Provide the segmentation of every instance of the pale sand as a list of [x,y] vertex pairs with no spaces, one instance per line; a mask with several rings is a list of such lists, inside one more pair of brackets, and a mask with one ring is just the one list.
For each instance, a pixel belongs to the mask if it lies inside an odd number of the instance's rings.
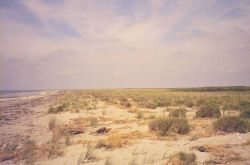
[[[51,133],[48,129],[48,120],[54,116],[59,124],[67,124],[72,123],[74,119],[81,117],[98,117],[96,118],[106,117],[110,119],[103,122],[99,122],[96,127],[86,127],[86,132],[82,134],[70,136],[73,144],[64,148],[64,155],[60,157],[50,160],[39,160],[35,163],[38,165],[76,165],[80,156],[86,152],[86,144],[77,144],[76,142],[80,140],[91,141],[95,144],[98,140],[103,139],[115,133],[128,133],[132,131],[139,131],[143,133],[148,133],[148,126],[142,121],[136,120],[136,113],[128,113],[128,109],[110,105],[99,101],[95,110],[82,110],[78,113],[63,112],[56,114],[47,114],[48,107],[56,101],[63,93],[57,92],[34,97],[15,99],[1,100],[0,103],[1,121],[0,134],[1,148],[7,143],[17,142],[22,145],[28,136],[39,144],[46,143],[51,137]],[[192,147],[204,144],[235,144],[235,147],[230,148],[230,150],[236,151],[247,160],[231,162],[230,164],[250,164],[250,145],[244,146],[238,145],[250,140],[250,133],[241,134],[237,133],[222,135],[215,135],[210,137],[200,138],[190,142],[191,134],[189,135],[176,137],[176,140],[170,139],[161,140],[149,137],[133,140],[133,143],[120,148],[109,150],[103,149],[105,148],[94,149],[93,153],[98,159],[83,164],[90,165],[103,165],[108,157],[113,165],[126,165],[134,163],[139,165],[143,164],[158,165],[164,164],[170,155],[178,151],[192,152],[196,153],[198,165],[212,157],[209,152],[202,152],[192,149]],[[104,126],[112,128],[110,133],[103,135],[96,135],[92,133],[101,126]],[[163,113],[163,109],[159,108],[155,110],[145,109],[139,109],[140,111],[144,111],[146,115],[154,114],[155,116],[159,116]],[[195,109],[188,109],[187,117],[191,120],[195,112]],[[16,164],[12,161],[6,161],[4,162],[0,162],[0,164]],[[113,122],[118,119],[121,122]],[[105,111],[105,115],[101,114]],[[20,164],[21,162],[15,163]],[[175,108],[179,107],[171,107]]]

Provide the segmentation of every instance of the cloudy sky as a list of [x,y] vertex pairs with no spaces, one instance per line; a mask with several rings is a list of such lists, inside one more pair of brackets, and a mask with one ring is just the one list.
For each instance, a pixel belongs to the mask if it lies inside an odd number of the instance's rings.
[[82,88],[157,87],[183,87],[229,85],[250,85],[250,0],[244,0],[121,0],[0,0],[0,89],[49,89]]

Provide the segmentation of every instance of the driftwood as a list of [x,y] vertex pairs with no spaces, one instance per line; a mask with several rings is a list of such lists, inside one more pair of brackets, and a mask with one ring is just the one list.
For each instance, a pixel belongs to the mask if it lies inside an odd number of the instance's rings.
[[96,133],[101,134],[103,134],[108,132],[112,129],[110,128],[103,127],[99,128],[97,131],[96,129]]
[[84,129],[80,128],[68,128],[67,131],[70,135],[73,135],[80,134],[84,133]]
[[85,129],[81,127],[77,126],[79,127],[74,127],[66,125],[62,126],[59,127],[59,132],[64,135],[72,135],[81,134],[85,132]]
[[4,153],[0,155],[0,162],[1,162],[14,159],[18,156],[17,155],[16,153],[8,153],[10,154],[6,153]]

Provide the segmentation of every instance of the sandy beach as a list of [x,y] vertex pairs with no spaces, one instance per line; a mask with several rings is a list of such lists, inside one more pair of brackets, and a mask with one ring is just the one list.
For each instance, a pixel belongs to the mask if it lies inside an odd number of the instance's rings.
[[[0,164],[19,164],[24,163],[28,164],[47,165],[77,164],[101,165],[109,163],[122,165],[133,164],[146,164],[159,165],[166,164],[171,155],[179,151],[195,153],[197,164],[202,164],[211,160],[217,161],[221,164],[246,164],[250,163],[250,133],[226,133],[214,131],[210,126],[214,119],[195,119],[194,117],[198,107],[187,108],[187,118],[192,125],[191,131],[187,134],[183,135],[173,135],[161,137],[149,131],[148,124],[152,115],[156,116],[168,115],[168,112],[164,112],[164,108],[159,107],[155,109],[145,108],[134,106],[128,107],[103,101],[90,92],[78,91],[58,91],[54,92],[49,92],[39,96],[11,99],[4,99],[0,101],[1,117],[0,138],[1,160]],[[20,154],[29,139],[34,141],[37,147],[35,150],[36,160],[27,163],[27,159],[32,159],[28,156],[25,160]],[[48,113],[51,106],[61,105],[64,101],[66,109],[61,112],[55,113]],[[197,147],[207,145],[211,148],[211,152],[200,152]],[[103,127],[111,129],[106,132],[97,133],[96,130]],[[12,157],[5,153],[13,147]],[[49,128],[52,118],[55,122],[53,128]],[[143,118],[138,117],[138,111],[143,112]],[[171,106],[172,109],[178,109],[180,106]],[[53,145],[54,149],[50,149],[48,144]],[[217,155],[213,152],[218,152],[222,155]],[[52,141],[56,137],[56,142]],[[232,160],[228,156],[233,157]],[[64,133],[69,131],[69,134]],[[58,136],[58,129],[60,133]]]

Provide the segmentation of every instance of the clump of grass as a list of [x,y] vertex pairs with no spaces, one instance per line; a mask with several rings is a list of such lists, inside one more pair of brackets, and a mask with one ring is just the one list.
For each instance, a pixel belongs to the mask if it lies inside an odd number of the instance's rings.
[[89,122],[89,125],[92,127],[96,127],[98,123],[98,122],[97,118],[91,118]]
[[159,118],[152,120],[149,124],[149,130],[152,131],[156,132],[157,134],[161,136],[165,136],[168,135],[172,133],[183,134],[188,133],[190,130],[190,126],[187,121],[186,119],[182,118]]
[[47,158],[52,159],[57,157],[63,155],[63,152],[61,144],[59,142],[62,137],[63,136],[59,133],[61,132],[55,132],[57,131],[53,132],[53,134],[52,138],[44,147],[44,151]]
[[135,158],[130,160],[128,165],[136,165],[136,159]]
[[48,110],[48,113],[54,113],[54,107],[50,107]]
[[171,104],[168,100],[164,99],[159,99],[161,98],[157,99],[156,98],[155,102],[158,108],[159,107],[166,107],[171,105]]
[[238,110],[238,107],[235,105],[231,103],[226,103],[224,104],[222,109],[224,110],[222,111],[233,110]]
[[84,157],[85,152],[81,152],[78,159],[77,164],[78,165],[82,164],[84,161],[83,159]]
[[152,109],[156,109],[158,107],[157,103],[151,100],[146,100],[148,101],[139,102],[139,106],[145,108]]
[[193,153],[178,152],[178,153],[172,155],[169,159],[167,163],[167,164],[176,165],[197,165],[196,159],[196,155]]
[[136,118],[139,119],[143,119],[144,116],[142,111],[139,111],[137,114]]
[[118,148],[120,148],[133,142],[131,141],[134,140],[138,138],[144,137],[144,136],[141,132],[137,131],[132,131],[134,132],[126,133],[120,133],[111,135],[105,139],[103,140],[101,140],[97,143],[96,148],[101,148],[103,147],[107,149]]
[[206,100],[203,98],[199,98],[195,101],[195,105],[200,106],[205,104]]
[[127,107],[131,107],[131,104],[129,103],[127,98],[122,97],[118,99],[120,100],[119,101],[120,105]]
[[249,120],[250,116],[250,107],[248,108],[244,108],[246,109],[241,110],[240,115],[240,117],[244,118],[248,118]]
[[217,130],[223,131],[226,132],[238,132],[242,133],[250,131],[249,130],[248,122],[245,120],[239,117],[235,116],[226,116],[228,117],[224,117],[219,119],[213,123],[214,128]]
[[152,113],[149,117],[149,119],[155,119],[157,117],[153,114]]
[[198,139],[200,138],[197,136],[193,136],[188,140],[193,141],[194,141]]
[[65,111],[66,109],[66,104],[61,104],[63,105],[60,105],[56,107],[51,107],[48,109],[48,113],[53,113],[54,114]]
[[0,149],[0,162],[11,160],[18,158],[20,154],[18,144],[19,143],[13,142],[9,143],[7,145]]
[[59,130],[55,129],[54,128],[53,133],[51,139],[46,143],[39,146],[39,148],[40,156],[45,158],[50,159],[57,158],[58,156],[62,156],[64,152],[63,153],[62,145],[60,143],[61,139],[63,136],[60,132]]
[[95,110],[97,105],[97,101],[95,100],[88,102],[86,107],[84,108],[87,110]]
[[192,108],[194,104],[192,101],[189,100],[187,101],[183,104],[187,107]]
[[120,104],[125,107],[127,108],[131,107],[131,104],[126,100],[128,99],[121,101],[120,100]]
[[226,149],[227,147],[227,145],[208,145],[206,144],[201,146],[195,147],[194,148],[198,149],[202,147],[204,151],[202,152],[208,152],[213,156],[212,159],[206,161],[205,164],[227,164],[232,161],[238,160],[242,160],[239,153]]
[[111,158],[109,157],[107,157],[105,161],[104,165],[112,165]]
[[185,109],[179,108],[181,109],[175,109],[170,111],[169,113],[169,117],[170,117],[185,118],[186,116],[186,109]]
[[102,112],[102,116],[106,115],[106,111],[104,109]]
[[25,163],[31,165],[35,164],[35,163],[37,159],[37,146],[35,141],[33,140],[27,140],[25,144],[23,145],[22,150],[22,160],[25,160]]
[[68,134],[65,138],[65,144],[66,146],[70,146],[71,144],[71,139],[69,135]]
[[96,159],[96,156],[94,154],[94,147],[89,144],[91,143],[88,143],[86,147],[86,152],[85,153],[84,160],[87,161]]
[[239,109],[242,110],[250,109],[250,102],[245,100],[241,100],[243,101],[240,101],[239,105]]
[[10,143],[6,145],[3,150],[5,153],[11,153],[15,151],[16,151],[17,147],[18,147],[18,143]]
[[47,151],[48,155],[47,153],[47,158],[51,159],[56,158],[59,156],[62,156],[63,154],[62,148],[61,147],[59,143],[56,143],[50,142],[48,145]]
[[51,117],[48,122],[48,126],[49,130],[53,130],[55,128],[56,124],[56,118],[55,117]]
[[202,106],[199,110],[196,111],[196,117],[203,118],[217,118],[221,116],[221,114],[219,106],[215,105],[206,105]]

